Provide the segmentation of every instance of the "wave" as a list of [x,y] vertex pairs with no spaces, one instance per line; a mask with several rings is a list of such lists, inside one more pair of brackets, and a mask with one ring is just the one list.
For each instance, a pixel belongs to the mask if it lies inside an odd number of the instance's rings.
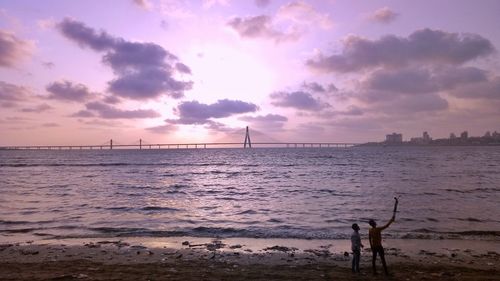
[[[292,225],[276,225],[278,226],[267,228],[249,226],[240,228],[238,227],[220,227],[200,226],[189,228],[177,228],[165,230],[158,229],[119,227],[92,227],[70,226],[58,227],[28,228],[10,229],[0,230],[0,235],[3,233],[9,234],[24,233],[29,233],[49,239],[82,238],[143,237],[178,237],[182,236],[220,238],[229,238],[233,237],[250,238],[259,238],[268,239],[272,238],[295,239],[349,239],[350,233],[343,232],[344,230],[335,231],[335,229],[327,228],[316,228],[300,227]],[[386,234],[386,238],[409,239],[430,239],[434,240],[447,239],[474,239],[499,241],[500,237],[500,231],[492,230],[449,232],[442,232],[424,228],[408,232],[393,232]],[[276,219],[271,219],[267,221],[279,224],[283,222]],[[73,230],[72,233],[64,234],[56,234],[59,233],[67,233],[67,231],[60,232],[62,229]],[[188,220],[184,223],[194,224],[196,223]]]
[[137,163],[115,162],[109,163],[16,163],[12,164],[8,163],[1,163],[0,167],[95,167],[130,166],[157,166],[164,167],[168,166],[179,167],[195,167],[218,166],[227,166],[230,164],[224,163]]
[[146,211],[157,211],[174,212],[181,211],[181,209],[172,208],[168,207],[154,206],[149,206],[141,208],[141,210]]

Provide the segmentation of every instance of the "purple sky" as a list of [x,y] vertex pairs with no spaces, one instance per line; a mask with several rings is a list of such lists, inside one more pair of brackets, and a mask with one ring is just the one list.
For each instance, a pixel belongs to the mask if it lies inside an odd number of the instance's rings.
[[97,1],[34,0],[0,1],[0,145],[45,144],[102,144],[112,139],[121,144],[135,143],[141,138],[149,143],[231,141],[244,141],[244,135],[234,134],[246,126],[264,133],[251,140],[355,142],[381,141],[387,133],[401,132],[406,140],[428,131],[435,139],[468,130],[470,135],[482,135],[487,131],[500,131],[500,61],[498,51],[500,47],[500,0],[471,1],[357,1],[327,0],[305,1],[253,0],[135,0]]

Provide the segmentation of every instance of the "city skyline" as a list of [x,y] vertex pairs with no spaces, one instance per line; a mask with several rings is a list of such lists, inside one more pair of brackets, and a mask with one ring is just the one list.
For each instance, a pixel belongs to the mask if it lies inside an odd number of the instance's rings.
[[467,131],[472,135],[482,136],[486,131],[500,131],[500,67],[498,54],[500,32],[497,28],[500,2],[496,1],[374,1],[359,3],[348,1],[289,1],[267,0],[244,1],[218,0],[182,1],[163,0],[73,1],[50,0],[46,1],[0,1],[0,145],[70,145],[102,143],[112,138],[122,143],[132,143],[140,138],[159,143],[176,142],[213,142],[228,139],[247,125],[277,141],[358,142],[381,141],[388,132],[399,132],[407,136],[418,136],[425,130],[434,138],[448,138],[451,132]]

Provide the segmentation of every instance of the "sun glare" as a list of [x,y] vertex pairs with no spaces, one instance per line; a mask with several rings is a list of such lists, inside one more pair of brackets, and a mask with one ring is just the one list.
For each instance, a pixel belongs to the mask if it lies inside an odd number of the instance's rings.
[[274,75],[264,61],[249,53],[228,46],[217,44],[219,45],[205,45],[196,49],[191,52],[188,63],[191,67],[193,73],[196,77],[195,86],[192,92],[187,94],[188,98],[192,97],[205,102],[215,102],[219,97],[223,96],[228,99],[240,100],[250,102],[257,103],[265,99],[273,89],[274,79]]

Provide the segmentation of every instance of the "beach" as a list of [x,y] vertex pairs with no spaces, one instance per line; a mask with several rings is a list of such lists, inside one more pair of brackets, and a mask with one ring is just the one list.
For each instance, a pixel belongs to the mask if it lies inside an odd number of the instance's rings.
[[150,238],[104,239],[74,239],[29,241],[11,244],[7,243],[0,245],[0,280],[500,280],[500,250],[497,241],[410,240],[397,239],[385,241],[386,247],[386,257],[390,272],[389,276],[383,275],[380,260],[377,264],[379,275],[373,276],[371,268],[371,254],[368,248],[362,252],[361,273],[353,274],[350,269],[351,256],[348,252],[349,240],[255,239],[241,238],[219,239],[192,237],[171,237],[155,239]]

